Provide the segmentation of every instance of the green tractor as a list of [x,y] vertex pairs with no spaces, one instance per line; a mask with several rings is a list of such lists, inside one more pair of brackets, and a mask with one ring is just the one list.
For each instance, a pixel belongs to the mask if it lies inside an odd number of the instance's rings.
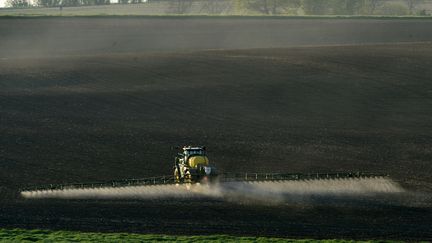
[[190,146],[184,146],[180,154],[179,152],[175,158],[174,173],[174,178],[177,183],[190,183],[209,182],[213,180],[217,177],[216,168],[209,165],[209,161],[206,155],[206,148],[201,146],[194,147]]

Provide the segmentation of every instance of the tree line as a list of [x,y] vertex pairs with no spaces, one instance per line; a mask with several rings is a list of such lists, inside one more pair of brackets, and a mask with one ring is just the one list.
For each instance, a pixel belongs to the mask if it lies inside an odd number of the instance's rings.
[[429,0],[405,0],[401,1],[383,0],[245,0],[240,2],[242,2],[243,8],[252,11],[267,15],[289,14],[296,15],[300,14],[313,15],[372,15],[376,14],[391,15],[416,14],[417,7],[421,4],[426,2]]
[[[399,1],[389,0],[118,0],[118,4],[155,3],[161,3],[166,5],[167,9],[167,13],[182,14],[191,13],[193,6],[199,6],[201,13],[216,14],[226,13],[231,14],[252,14],[275,15],[372,15],[376,14],[385,15],[395,15],[422,14],[421,10],[416,10],[420,4],[430,0],[403,0]],[[41,7],[62,7],[77,6],[104,5],[111,4],[110,0],[37,0],[33,5]],[[31,6],[29,0],[9,0],[9,6],[18,8]]]

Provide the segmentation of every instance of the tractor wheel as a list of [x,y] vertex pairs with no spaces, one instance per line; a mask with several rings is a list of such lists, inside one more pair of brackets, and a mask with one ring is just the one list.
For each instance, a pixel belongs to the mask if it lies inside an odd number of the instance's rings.
[[174,172],[174,177],[175,183],[180,183],[180,175],[177,169],[175,169]]
[[192,183],[192,176],[189,171],[186,171],[185,174],[185,178],[184,179],[185,183]]

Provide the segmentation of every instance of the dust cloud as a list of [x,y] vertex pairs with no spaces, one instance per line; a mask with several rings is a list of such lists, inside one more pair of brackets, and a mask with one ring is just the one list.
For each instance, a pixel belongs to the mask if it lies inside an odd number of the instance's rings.
[[405,191],[399,184],[387,178],[381,177],[376,178],[315,180],[287,181],[247,182],[229,182],[210,184],[187,184],[167,185],[135,186],[111,188],[99,188],[52,190],[28,191],[21,193],[22,197],[29,199],[122,199],[158,200],[177,199],[212,199],[244,204],[264,204],[268,205],[275,204],[319,204],[358,203],[360,202],[404,205],[408,203],[409,192]]
[[283,48],[297,46],[332,45],[411,42],[420,42],[432,40],[431,22],[427,19],[406,21],[401,25],[400,21],[386,21],[371,19],[354,20],[350,19],[331,19],[324,21],[317,21],[312,19],[272,18],[244,18],[240,19],[226,18],[186,18],[166,19],[157,17],[151,18],[95,18],[77,17],[51,20],[44,18],[19,18],[3,19],[0,23],[0,58],[34,58],[85,55],[101,55],[119,53],[153,53],[187,51],[268,48]]

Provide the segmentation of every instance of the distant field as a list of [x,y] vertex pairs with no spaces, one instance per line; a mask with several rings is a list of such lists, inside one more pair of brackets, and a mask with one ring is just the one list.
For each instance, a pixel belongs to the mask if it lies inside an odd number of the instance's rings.
[[[299,240],[278,238],[256,237],[239,237],[223,235],[199,236],[177,236],[163,235],[141,234],[119,233],[88,233],[65,231],[32,230],[15,229],[11,230],[5,229],[0,229],[0,241],[17,241],[22,242],[33,241],[54,242],[65,241],[69,242],[73,241],[98,242],[141,242],[145,241],[158,242],[300,242],[304,243],[311,242],[336,243],[353,242],[357,242],[357,241],[345,240],[317,240],[305,239]],[[358,241],[359,242],[387,242],[386,241],[379,241]]]
[[[95,16],[118,15],[120,16],[125,15],[138,16],[142,15],[144,16],[152,15],[150,16],[159,15],[175,15],[179,13],[173,8],[173,5],[168,2],[149,2],[151,3],[131,4],[115,4],[91,6],[65,7],[64,6],[61,12],[59,7],[44,7],[22,8],[0,8],[0,16]],[[228,4],[221,8],[216,12],[209,10],[206,6],[198,2],[192,5],[186,12],[180,15],[213,15],[217,16],[238,15],[256,16],[258,15],[265,16],[260,13],[251,11],[235,9]],[[428,4],[424,4],[417,7],[420,9],[429,9],[432,7]],[[374,17],[381,17],[377,15]]]
[[416,42],[432,41],[432,19],[378,19],[366,19],[338,18],[315,19],[319,16],[306,18],[296,17],[237,17],[175,16],[105,17],[94,17],[2,17],[0,21],[0,58],[76,55],[95,55],[111,53],[148,53],[227,49],[280,48],[300,46],[347,45],[386,43]]

